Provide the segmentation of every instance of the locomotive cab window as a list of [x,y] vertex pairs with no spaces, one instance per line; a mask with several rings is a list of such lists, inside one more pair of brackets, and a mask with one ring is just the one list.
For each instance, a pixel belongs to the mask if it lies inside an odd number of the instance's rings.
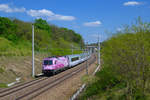
[[57,64],[57,61],[55,61],[55,64]]
[[78,58],[80,57],[75,57],[71,59],[72,62],[80,59]]
[[53,63],[53,61],[51,60],[45,60],[44,63],[44,65],[52,65]]

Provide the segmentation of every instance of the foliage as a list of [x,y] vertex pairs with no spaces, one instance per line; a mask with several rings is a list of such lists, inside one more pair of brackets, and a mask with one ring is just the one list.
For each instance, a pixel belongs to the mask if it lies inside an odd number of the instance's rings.
[[3,83],[0,83],[0,88],[7,88],[8,87],[7,84]]
[[5,70],[2,68],[0,68],[0,73],[3,73]]
[[[71,54],[71,45],[72,44],[77,48],[79,49],[81,45],[79,44],[83,44],[83,40],[81,36],[73,31],[66,28],[60,28],[56,26],[52,25],[50,25],[45,21],[47,20],[40,19],[36,19],[34,23],[35,27],[35,50],[39,52],[50,52],[52,56],[53,55],[58,55]],[[4,17],[0,17],[0,56],[24,56],[31,55],[32,45],[32,23],[30,22],[24,22],[17,19],[10,20],[9,18]],[[75,53],[79,52],[75,50]]]
[[36,28],[43,30],[45,30],[49,32],[50,32],[50,27],[48,23],[47,24],[46,20],[42,20],[40,17],[40,19],[36,19],[34,24]]
[[139,17],[137,21],[135,24],[125,27],[124,30],[118,33],[117,34],[106,41],[104,41],[102,47],[101,48],[101,52],[102,66],[101,64],[102,70],[96,74],[99,79],[95,83],[91,84],[87,87],[87,89],[83,95],[83,98],[93,98],[93,99],[106,97],[104,98],[107,100],[149,100],[150,88],[150,83],[149,85],[150,77],[150,48],[150,23],[144,22],[143,23]]
[[8,40],[11,40],[15,42],[17,39],[17,37],[15,33],[16,33],[17,25],[16,27],[16,23],[15,25],[10,19],[4,17],[0,17],[0,36],[6,37]]

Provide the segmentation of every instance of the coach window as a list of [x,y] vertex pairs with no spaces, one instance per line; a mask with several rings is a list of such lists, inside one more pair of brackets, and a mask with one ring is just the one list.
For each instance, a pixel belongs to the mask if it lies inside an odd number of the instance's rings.
[[72,62],[80,59],[78,58],[80,57],[75,57],[71,59]]

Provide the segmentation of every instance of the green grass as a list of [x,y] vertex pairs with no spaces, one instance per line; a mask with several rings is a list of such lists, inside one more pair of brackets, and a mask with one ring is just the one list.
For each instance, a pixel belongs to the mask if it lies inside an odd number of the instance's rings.
[[[22,41],[20,40],[16,43],[14,43],[2,37],[0,37],[0,56],[31,56],[32,54],[32,46],[31,42],[23,40]],[[57,56],[68,55],[72,54],[71,47],[70,49],[70,44],[72,44],[77,48],[79,48],[78,44],[74,43],[69,43],[69,42],[62,39],[60,40],[63,41],[59,45],[54,42],[51,44],[51,48],[47,48],[47,49],[40,48],[37,50],[36,49],[35,47],[35,51],[37,51],[39,52],[37,53],[48,53],[52,56],[59,55]],[[83,52],[79,50],[74,50],[73,54],[78,54]]]
[[0,68],[0,73],[3,73],[5,70],[2,68]]
[[0,88],[7,88],[8,87],[7,84],[3,83],[0,83]]
[[126,86],[126,84],[122,81],[121,81],[120,77],[117,76],[119,75],[117,75],[110,69],[106,67],[101,70],[102,71],[97,72],[95,77],[86,77],[88,76],[83,77],[83,81],[84,79],[87,84],[87,87],[83,94],[79,97],[79,100],[88,100],[86,99],[91,98],[91,100],[97,100],[97,98],[106,98],[104,99],[99,99],[102,100],[118,100],[120,99],[116,99],[122,94],[119,91],[124,89]]

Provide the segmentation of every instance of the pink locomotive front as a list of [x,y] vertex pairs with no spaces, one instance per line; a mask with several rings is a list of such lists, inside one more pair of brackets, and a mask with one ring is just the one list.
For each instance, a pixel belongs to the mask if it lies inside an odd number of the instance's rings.
[[68,58],[64,56],[60,56],[62,57],[53,57],[45,58],[43,61],[43,72],[48,71],[52,71],[61,69],[68,66]]

